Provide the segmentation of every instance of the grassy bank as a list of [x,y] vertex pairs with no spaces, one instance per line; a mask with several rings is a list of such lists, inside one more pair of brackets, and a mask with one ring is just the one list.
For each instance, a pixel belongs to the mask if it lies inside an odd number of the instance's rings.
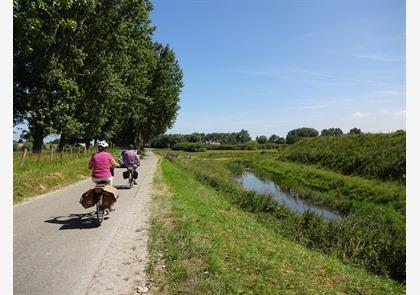
[[310,198],[314,203],[327,206],[338,210],[345,214],[347,214],[369,208],[381,206],[395,212],[396,218],[401,218],[405,224],[405,186],[399,184],[348,176],[307,165],[267,159],[263,159],[258,161],[238,161],[237,164],[255,168],[254,169],[263,173],[267,172],[273,180],[277,183],[284,189],[292,190],[304,198]]
[[[258,220],[271,226],[276,232],[293,240],[328,254],[338,257],[344,261],[351,262],[379,274],[389,275],[399,281],[405,281],[405,217],[388,206],[379,206],[372,203],[363,204],[363,202],[351,201],[352,209],[343,220],[332,222],[327,222],[313,214],[296,214],[275,201],[269,196],[244,191],[234,179],[232,168],[237,172],[238,160],[233,161],[211,161],[203,159],[180,159],[174,161],[177,165],[191,172],[201,182],[223,193],[232,203],[246,211],[255,213]],[[310,175],[306,175],[304,167],[296,167],[295,173],[290,175],[292,181],[296,178],[303,179],[307,182],[305,186],[310,187],[312,180]],[[345,192],[345,187],[353,184],[353,178],[346,176],[335,175],[339,180],[332,178],[331,180],[338,183],[338,191]],[[321,194],[314,190],[313,194],[318,194],[321,200],[347,197],[344,195],[332,195]],[[293,191],[300,191],[300,188],[304,188],[306,193],[310,192],[304,185],[291,183]],[[320,182],[318,178],[313,178],[314,183]],[[311,194],[307,194],[306,198],[311,199]],[[279,169],[280,174],[286,172]],[[363,187],[358,189],[363,193]],[[296,164],[290,163],[293,168]],[[327,175],[333,172],[326,171]],[[344,181],[339,177],[345,177]],[[260,163],[255,161],[254,165]],[[307,169],[316,169],[311,167]]]
[[192,173],[166,160],[162,161],[162,170],[154,180],[153,210],[150,241],[150,263],[148,271],[152,286],[152,294],[173,294],[177,293],[198,294],[335,294],[339,293],[356,294],[404,294],[404,287],[388,279],[371,275],[364,270],[343,263],[335,258],[307,248],[289,239],[275,230],[282,223],[276,223],[275,227],[270,225],[270,218],[263,219],[264,212],[246,212],[239,206],[233,204],[232,197],[222,190],[217,190],[197,180]]
[[[87,167],[91,154],[82,155],[73,154],[55,155],[51,161],[50,154],[44,154],[40,156],[36,154],[29,154],[27,159],[22,167],[20,167],[21,153],[14,153],[13,180],[13,199],[14,203],[18,203],[27,198],[49,192],[63,187],[70,184],[90,177],[90,171]],[[112,151],[114,158],[119,154],[119,150],[116,149]]]
[[405,182],[405,175],[406,157],[405,152],[406,146],[405,142],[406,138],[405,132],[394,132],[396,133],[378,134],[371,134],[328,136],[322,136],[314,138],[308,138],[304,139],[284,150],[280,159],[308,164],[317,164],[323,167],[348,175],[355,175],[389,181]]

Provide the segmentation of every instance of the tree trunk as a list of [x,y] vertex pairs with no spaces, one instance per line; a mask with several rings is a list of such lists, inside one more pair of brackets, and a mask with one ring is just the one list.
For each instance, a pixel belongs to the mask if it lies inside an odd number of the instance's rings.
[[44,134],[44,130],[42,127],[38,126],[33,126],[35,127],[31,128],[31,132],[34,139],[33,148],[33,153],[40,153],[42,149],[43,143]]
[[58,148],[60,151],[63,150],[64,147],[66,143],[67,139],[65,134],[63,132],[60,137],[59,147]]
[[141,131],[140,126],[136,126],[135,134],[134,139],[134,143],[135,147],[137,147],[139,149],[143,148],[142,147],[142,142]]
[[91,140],[85,139],[85,144],[87,149],[89,149],[91,144]]
[[145,145],[149,143],[150,139],[149,133],[145,133],[143,136],[143,147],[144,149]]

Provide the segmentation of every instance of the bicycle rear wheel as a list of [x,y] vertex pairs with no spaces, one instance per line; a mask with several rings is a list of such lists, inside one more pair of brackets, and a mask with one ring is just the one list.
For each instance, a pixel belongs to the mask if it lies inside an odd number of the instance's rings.
[[102,206],[102,201],[101,203],[102,195],[99,201],[98,201],[96,205],[97,225],[100,226],[103,220],[104,216],[104,210]]
[[132,171],[130,171],[129,176],[129,185],[131,189],[133,186],[134,178],[133,180],[133,175]]

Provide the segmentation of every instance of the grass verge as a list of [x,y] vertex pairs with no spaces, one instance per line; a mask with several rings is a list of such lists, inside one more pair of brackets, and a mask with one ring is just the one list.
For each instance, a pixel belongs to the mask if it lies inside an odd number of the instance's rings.
[[389,279],[372,275],[363,270],[343,263],[337,259],[310,249],[284,238],[272,229],[257,221],[254,214],[245,212],[231,203],[221,191],[217,191],[197,181],[191,173],[178,167],[167,160],[163,160],[156,176],[154,186],[152,217],[149,245],[150,261],[148,272],[152,288],[152,294],[335,294],[343,293],[352,294],[405,294],[404,287]]
[[[20,154],[14,155],[13,178],[13,202],[16,204],[28,198],[58,189],[75,182],[85,179],[90,178],[90,171],[87,166],[91,155],[69,155],[59,156],[50,161],[48,154],[40,157],[31,154],[23,167],[19,167],[20,158]],[[120,151],[116,149],[111,152],[115,157]]]

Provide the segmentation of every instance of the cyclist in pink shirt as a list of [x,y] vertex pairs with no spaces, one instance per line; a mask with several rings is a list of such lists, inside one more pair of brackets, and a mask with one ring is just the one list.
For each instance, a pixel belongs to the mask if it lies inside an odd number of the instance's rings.
[[98,182],[105,181],[112,185],[112,177],[111,168],[119,167],[119,165],[113,158],[111,154],[106,151],[108,145],[105,140],[98,143],[98,152],[92,155],[89,164],[89,169],[92,169],[92,181],[96,183]]

